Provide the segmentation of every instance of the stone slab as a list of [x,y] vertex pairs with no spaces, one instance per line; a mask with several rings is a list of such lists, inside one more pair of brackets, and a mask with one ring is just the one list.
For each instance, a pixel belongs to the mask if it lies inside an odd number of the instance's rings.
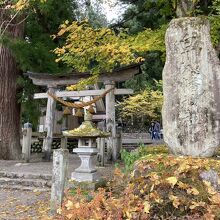
[[71,180],[73,180],[79,182],[94,182],[99,181],[101,177],[99,173],[97,172],[89,173],[77,172],[73,172],[71,176]]
[[61,207],[64,194],[64,190],[67,184],[68,176],[67,178],[68,162],[69,164],[68,157],[69,151],[66,149],[57,149],[59,150],[55,150],[53,156],[53,171],[52,178],[51,197],[51,211],[53,214],[56,213],[56,210]]
[[188,18],[173,19],[170,24],[166,34],[166,51],[167,53],[165,66],[163,72],[163,90],[164,96],[163,115],[163,123],[164,139],[171,152],[176,155],[182,155],[198,157],[208,157],[212,156],[220,145],[220,62],[211,42],[210,31],[210,26],[207,19],[199,17],[186,17]]
[[107,182],[105,179],[102,178],[98,181],[92,182],[79,182],[72,180],[69,181],[68,187],[70,190],[74,190],[79,188],[83,190],[96,190],[100,187],[105,187]]

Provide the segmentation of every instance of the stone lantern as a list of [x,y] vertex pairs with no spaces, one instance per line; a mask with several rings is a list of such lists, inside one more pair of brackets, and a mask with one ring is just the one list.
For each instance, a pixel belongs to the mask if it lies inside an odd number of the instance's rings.
[[109,134],[98,129],[92,121],[92,114],[87,111],[86,110],[84,117],[84,121],[80,126],[79,128],[73,130],[67,131],[63,131],[63,135],[69,137],[75,138],[78,139],[78,148],[74,149],[73,152],[77,153],[81,160],[81,165],[72,173],[71,178],[73,180],[79,182],[95,182],[100,180],[100,177],[95,166],[96,165],[97,157],[98,152],[96,144],[96,139],[99,138],[107,137],[110,135]]

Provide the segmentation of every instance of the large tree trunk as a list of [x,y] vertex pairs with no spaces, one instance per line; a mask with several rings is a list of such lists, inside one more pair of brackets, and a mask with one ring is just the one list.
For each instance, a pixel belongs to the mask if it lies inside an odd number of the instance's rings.
[[[0,87],[0,159],[17,159],[21,156],[20,135],[20,106],[17,101],[17,91],[18,87],[16,81],[20,73],[15,58],[12,54],[11,50],[0,42],[0,80],[1,78]],[[23,24],[15,23],[19,21],[15,18],[8,26],[7,22],[11,19],[9,10],[0,9],[0,25],[3,29],[7,27],[6,33],[13,38],[19,38],[23,37]]]
[[164,139],[173,154],[184,155],[208,157],[213,155],[216,150],[220,145],[220,63],[216,53],[211,42],[209,22],[205,19],[201,18],[182,18],[172,20],[166,34],[166,46],[167,56],[163,74],[164,105],[163,106],[163,121]]

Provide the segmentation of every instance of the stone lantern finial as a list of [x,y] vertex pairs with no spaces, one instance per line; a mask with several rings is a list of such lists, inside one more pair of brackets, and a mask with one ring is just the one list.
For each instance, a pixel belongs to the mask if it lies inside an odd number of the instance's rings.
[[87,110],[85,110],[84,119],[84,121],[92,121],[92,114]]

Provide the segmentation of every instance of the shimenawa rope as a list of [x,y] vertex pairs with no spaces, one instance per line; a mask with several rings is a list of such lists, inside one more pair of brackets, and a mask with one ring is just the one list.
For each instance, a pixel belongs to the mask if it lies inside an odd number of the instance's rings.
[[111,88],[111,89],[106,90],[104,93],[99,96],[98,96],[92,100],[87,102],[74,103],[65,101],[64,100],[49,92],[47,94],[52,97],[57,101],[68,107],[75,108],[84,108],[84,107],[92,105],[94,103],[95,103],[107,95],[110,91],[114,89],[115,88]]

